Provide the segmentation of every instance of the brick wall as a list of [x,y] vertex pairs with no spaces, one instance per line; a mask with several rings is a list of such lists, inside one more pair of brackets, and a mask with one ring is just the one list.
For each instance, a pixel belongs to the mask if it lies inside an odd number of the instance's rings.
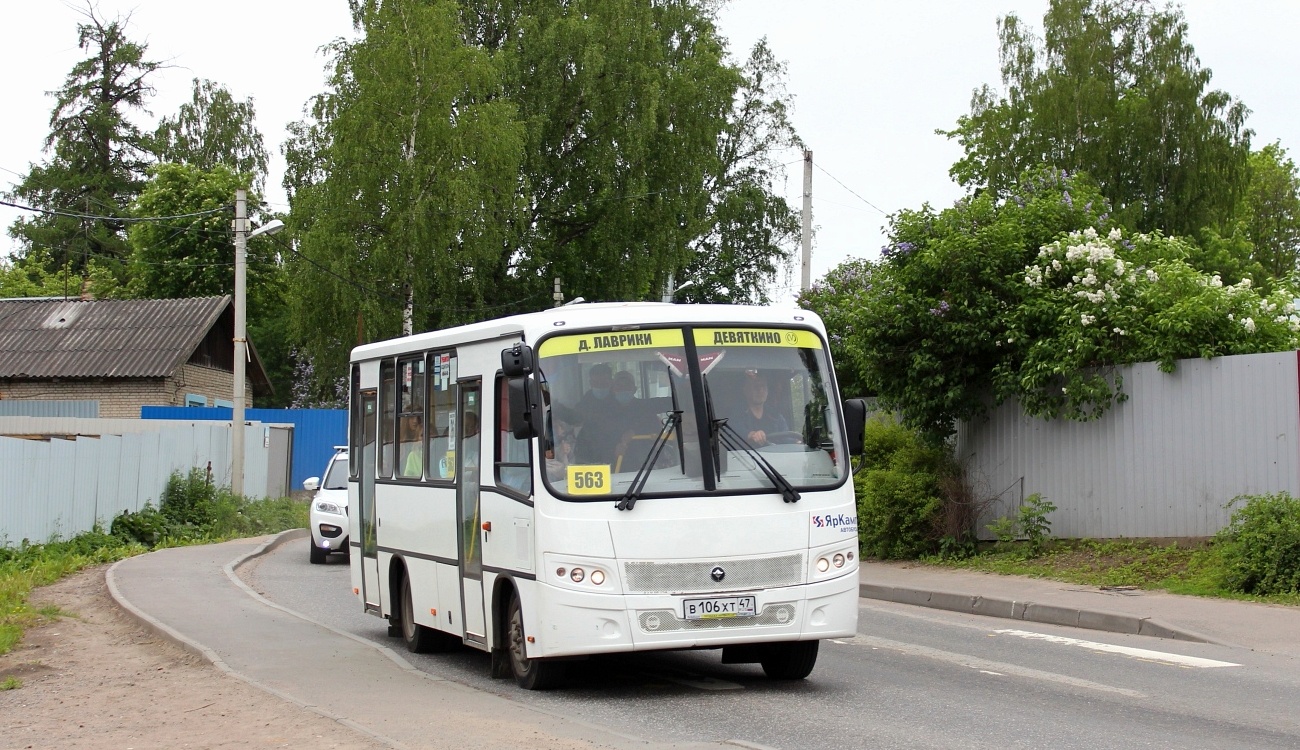
[[[139,418],[141,406],[150,405],[184,406],[187,394],[203,395],[210,407],[215,399],[232,400],[232,374],[222,370],[195,365],[185,364],[174,377],[141,379],[99,379],[40,381],[0,381],[0,398],[31,400],[94,400],[100,402],[99,413],[100,418]],[[252,389],[246,380],[245,407],[252,407]]]

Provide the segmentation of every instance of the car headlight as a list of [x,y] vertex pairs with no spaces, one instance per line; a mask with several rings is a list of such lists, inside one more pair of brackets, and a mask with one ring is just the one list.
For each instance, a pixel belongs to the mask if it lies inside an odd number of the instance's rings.
[[316,503],[316,510],[319,512],[339,515],[343,515],[343,512],[337,504],[325,501],[320,501]]

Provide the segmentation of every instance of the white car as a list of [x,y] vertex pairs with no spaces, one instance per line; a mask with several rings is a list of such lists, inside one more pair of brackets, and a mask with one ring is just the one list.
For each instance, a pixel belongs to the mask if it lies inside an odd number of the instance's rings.
[[339,446],[327,465],[323,483],[319,477],[311,477],[303,481],[303,489],[315,492],[310,504],[309,519],[310,563],[315,564],[324,564],[330,552],[349,553],[348,490],[348,452],[346,447]]

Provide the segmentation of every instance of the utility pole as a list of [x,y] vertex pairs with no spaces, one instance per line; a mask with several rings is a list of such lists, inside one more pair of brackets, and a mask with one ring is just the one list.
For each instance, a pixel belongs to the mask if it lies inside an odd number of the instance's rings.
[[812,214],[812,187],[813,151],[805,149],[804,154],[803,189],[802,224],[802,239],[801,292],[810,289],[811,277]]
[[231,493],[236,497],[243,497],[244,473],[244,455],[245,387],[247,350],[246,325],[246,254],[247,228],[247,191],[241,188],[236,191],[234,230],[235,256],[234,316],[233,409],[232,420]]
[[561,277],[555,277],[553,283],[553,293],[554,307],[560,307],[563,303],[564,297],[561,288]]
[[231,494],[237,497],[243,496],[244,482],[244,441],[246,365],[249,357],[246,330],[246,247],[248,238],[277,233],[284,228],[283,222],[277,219],[268,222],[249,235],[247,215],[247,189],[240,188],[236,190],[235,217],[233,222],[235,253],[233,387],[232,431],[231,436]]

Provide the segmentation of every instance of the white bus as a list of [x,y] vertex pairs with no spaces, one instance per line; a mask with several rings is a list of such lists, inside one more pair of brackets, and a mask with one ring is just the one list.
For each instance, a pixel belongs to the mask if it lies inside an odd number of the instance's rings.
[[595,654],[672,649],[722,649],[723,663],[759,663],[771,679],[803,679],[815,665],[819,640],[856,634],[858,589],[857,519],[848,454],[860,451],[864,406],[860,400],[839,401],[822,323],[814,313],[801,310],[734,306],[615,303],[572,305],[360,346],[352,352],[350,371],[350,508],[352,585],[365,610],[389,620],[389,633],[417,652],[464,644],[491,653],[492,672],[530,690],[551,687],[561,679],[566,662]]

